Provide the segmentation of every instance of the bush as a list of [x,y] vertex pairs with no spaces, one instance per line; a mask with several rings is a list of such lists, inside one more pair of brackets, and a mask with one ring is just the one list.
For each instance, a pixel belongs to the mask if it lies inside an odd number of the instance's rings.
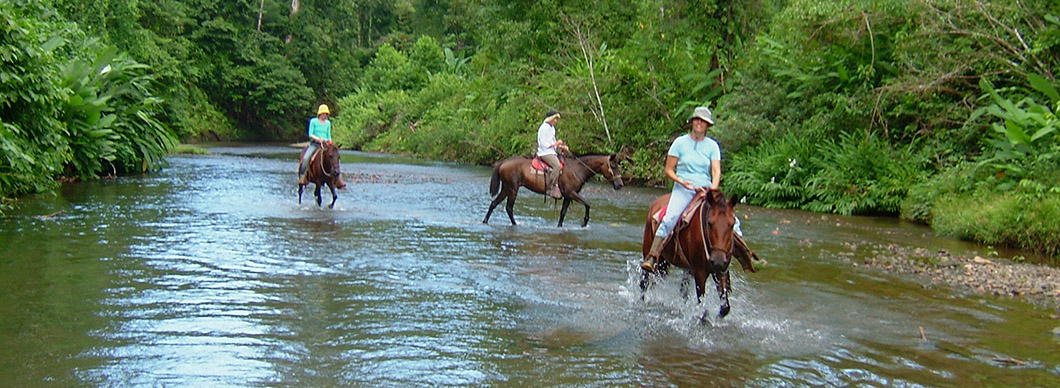
[[762,143],[734,156],[725,166],[731,171],[723,174],[724,189],[734,196],[743,197],[748,204],[774,208],[801,208],[807,203],[809,193],[806,189],[813,174],[818,168],[812,157],[815,151],[816,139],[790,132],[779,138]]
[[806,210],[844,214],[884,214],[897,215],[908,188],[912,184],[922,179],[922,157],[916,153],[914,143],[905,148],[894,149],[873,132],[856,131],[840,134],[839,141],[827,140],[820,145],[816,151],[814,165],[819,168],[809,180],[810,202],[802,206]]
[[978,241],[988,244],[1010,246],[1031,250],[1055,257],[1060,256],[1060,194],[1055,193],[1042,197],[1015,191],[1001,193],[991,192],[940,197],[934,204],[932,229],[939,234]]

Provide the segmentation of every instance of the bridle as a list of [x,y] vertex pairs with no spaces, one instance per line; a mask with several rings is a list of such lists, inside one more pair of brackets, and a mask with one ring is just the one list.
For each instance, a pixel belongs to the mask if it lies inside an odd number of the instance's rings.
[[705,230],[710,227],[709,214],[711,206],[709,201],[704,200],[700,206],[700,232],[704,247],[708,253],[708,258],[711,252],[718,251],[725,254],[726,261],[730,261],[733,253],[733,245],[727,250],[712,245],[705,234]]

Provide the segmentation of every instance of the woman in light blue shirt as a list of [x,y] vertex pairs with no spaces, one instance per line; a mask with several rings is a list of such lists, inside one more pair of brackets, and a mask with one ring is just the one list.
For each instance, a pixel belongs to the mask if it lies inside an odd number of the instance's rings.
[[699,190],[718,189],[721,177],[721,149],[716,141],[706,136],[706,130],[714,124],[712,113],[708,107],[697,107],[688,121],[691,125],[691,132],[675,139],[669,149],[665,167],[665,175],[675,182],[671,194],[666,213],[658,228],[649,251],[641,265],[644,270],[653,272],[664,243],[676,224],[681,214]]

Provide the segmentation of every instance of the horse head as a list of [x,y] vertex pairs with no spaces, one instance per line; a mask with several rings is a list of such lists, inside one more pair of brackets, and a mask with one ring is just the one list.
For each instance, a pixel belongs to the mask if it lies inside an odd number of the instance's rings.
[[618,164],[619,159],[614,153],[607,156],[606,164],[605,162],[599,172],[603,174],[606,179],[610,182],[615,190],[621,189],[624,186]]
[[335,188],[340,189],[344,189],[346,185],[341,175],[340,152],[341,146],[328,144],[324,144],[322,157],[323,161],[323,172],[333,180]]
[[710,260],[716,272],[724,272],[727,268],[733,252],[733,229],[735,222],[734,208],[739,201],[735,199],[729,199],[719,190],[707,190],[705,204],[709,206],[709,212],[703,221],[710,248]]

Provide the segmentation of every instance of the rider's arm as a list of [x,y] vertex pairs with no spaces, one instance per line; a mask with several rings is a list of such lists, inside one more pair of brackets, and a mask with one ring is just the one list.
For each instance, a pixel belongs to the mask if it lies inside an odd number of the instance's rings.
[[308,131],[308,135],[311,141],[317,143],[322,143],[326,140],[318,136],[314,135],[314,127],[318,124],[314,122],[318,119],[314,118],[310,120],[310,122]]
[[684,180],[678,177],[676,173],[676,166],[678,161],[677,157],[672,155],[668,155],[665,167],[665,175],[670,179],[690,190],[694,190],[695,188],[692,183]]
[[711,160],[711,189],[715,190],[719,189],[721,176],[721,160]]

